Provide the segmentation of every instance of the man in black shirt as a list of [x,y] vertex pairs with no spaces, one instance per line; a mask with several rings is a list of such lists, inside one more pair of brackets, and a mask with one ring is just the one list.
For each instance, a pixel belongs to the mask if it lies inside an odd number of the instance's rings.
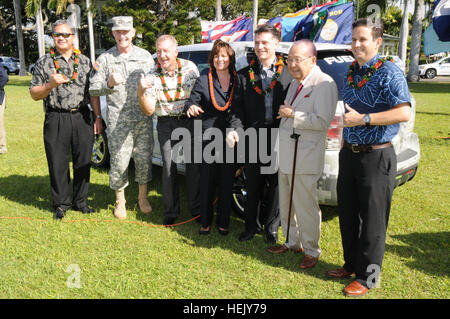
[[[69,208],[87,213],[94,212],[87,204],[87,199],[90,171],[90,163],[94,134],[100,134],[102,129],[99,98],[89,96],[89,74],[91,70],[90,60],[73,47],[74,32],[65,20],[59,20],[52,26],[52,36],[56,47],[36,62],[30,86],[30,95],[35,100],[43,100],[45,113],[44,132],[44,140],[51,184],[54,214],[54,219],[62,219]],[[69,162],[71,157],[73,162],[73,199],[71,195],[71,187]],[[93,109],[96,117],[93,130],[93,123],[92,114],[88,107],[89,101]]]

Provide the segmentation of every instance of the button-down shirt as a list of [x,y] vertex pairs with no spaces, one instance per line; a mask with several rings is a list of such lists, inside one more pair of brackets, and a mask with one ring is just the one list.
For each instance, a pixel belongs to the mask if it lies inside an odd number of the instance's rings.
[[[272,77],[273,77],[276,71],[276,65],[275,67],[276,59],[271,65],[269,68],[264,68],[262,64],[260,64],[260,72],[262,85],[262,89],[263,91],[270,87],[272,81]],[[265,119],[267,123],[271,123],[273,121],[272,116],[273,91],[271,90],[270,92],[265,94],[264,98],[266,111],[266,117]]]
[[[342,94],[344,102],[361,114],[382,112],[391,109],[395,106],[400,104],[407,103],[411,104],[409,89],[403,71],[392,62],[386,61],[370,78],[365,85],[358,89],[352,87],[346,83],[343,88]],[[393,137],[398,133],[399,127],[399,123],[390,125],[384,125],[345,127],[343,131],[343,137],[346,142],[352,144],[379,144],[392,141]],[[377,55],[361,67],[356,62],[353,78],[354,82],[357,83],[362,80],[364,75],[368,73],[371,66],[375,65],[380,57]]]
[[[146,90],[146,95],[150,96],[150,104],[155,103],[155,114],[158,116],[178,116],[183,112],[184,106],[193,88],[197,78],[199,77],[199,72],[197,66],[189,60],[179,59],[181,64],[181,83],[182,88],[180,96],[176,101],[169,102],[163,89],[159,72],[156,69],[148,74],[147,76],[152,85],[152,87]],[[162,68],[162,74],[164,75],[164,79],[167,86],[167,94],[174,100],[177,93],[178,75],[177,68],[172,76]]]
[[[89,78],[91,70],[91,64],[90,59],[82,54],[79,54],[79,64],[77,72],[77,76],[74,82],[70,84],[63,84],[53,89],[50,93],[44,100],[44,109],[46,112],[50,109],[61,109],[68,110],[74,108],[78,108],[87,107],[90,101],[89,88]],[[30,88],[43,85],[51,81],[51,75],[56,69],[55,65],[50,53],[48,53],[37,60],[35,65],[32,78],[30,84]],[[55,55],[60,67],[59,73],[64,74],[66,78],[71,79],[73,72],[75,55],[74,52],[68,62],[55,48]]]

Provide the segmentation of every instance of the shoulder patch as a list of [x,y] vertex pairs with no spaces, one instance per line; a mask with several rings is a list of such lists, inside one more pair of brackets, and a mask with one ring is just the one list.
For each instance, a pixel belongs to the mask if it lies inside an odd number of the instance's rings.
[[93,65],[93,69],[96,71],[99,71],[100,67],[100,66],[96,61]]

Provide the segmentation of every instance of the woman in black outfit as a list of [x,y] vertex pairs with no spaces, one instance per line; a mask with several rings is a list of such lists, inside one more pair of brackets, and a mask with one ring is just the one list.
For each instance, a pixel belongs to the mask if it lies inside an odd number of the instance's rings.
[[[220,235],[228,235],[229,227],[232,193],[232,187],[234,179],[234,163],[226,163],[225,151],[227,146],[225,142],[226,130],[232,117],[231,108],[233,97],[236,76],[235,67],[235,53],[229,44],[221,40],[215,40],[208,60],[210,67],[208,74],[202,75],[197,79],[186,106],[188,118],[194,117],[202,121],[202,133],[209,128],[221,129],[223,140],[219,142],[224,146],[219,150],[214,149],[222,154],[213,153],[216,159],[212,162],[202,156],[202,160],[200,177],[201,193],[201,200],[200,221],[202,226],[199,232],[201,234],[209,234],[213,218],[213,207],[216,188],[218,188],[218,204],[216,222]],[[203,151],[214,139],[206,139],[203,135]]]

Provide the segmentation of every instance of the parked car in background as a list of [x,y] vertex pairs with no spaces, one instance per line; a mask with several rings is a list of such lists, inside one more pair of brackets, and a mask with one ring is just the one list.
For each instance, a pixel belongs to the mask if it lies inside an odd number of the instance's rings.
[[20,63],[19,59],[11,57],[0,56],[0,63],[7,72],[10,73],[19,74],[20,68]]
[[432,63],[427,64],[419,65],[419,73],[420,77],[429,79],[433,79],[435,76],[440,75],[450,75],[450,56],[448,56],[440,59]]
[[[343,122],[344,105],[341,99],[341,92],[344,85],[349,66],[354,60],[349,45],[326,44],[316,43],[318,54],[317,63],[323,71],[331,76],[336,82],[339,93],[339,99],[335,115],[328,132],[324,170],[318,184],[318,195],[320,204],[333,206],[337,205],[337,194],[336,190],[338,171],[338,155],[342,145],[342,130],[340,126]],[[412,103],[412,111],[410,120],[405,123],[401,123],[399,132],[392,142],[397,156],[397,171],[396,186],[401,185],[415,177],[420,157],[420,149],[418,137],[414,132],[415,112],[415,100],[411,95]],[[178,48],[180,58],[191,60],[198,66],[200,73],[204,73],[209,68],[208,57],[213,43],[204,43],[182,46]],[[245,171],[237,165],[233,193],[233,209],[242,217],[244,213],[244,206],[246,198],[246,182]],[[248,65],[249,58],[253,55],[253,42],[230,42],[236,53],[236,68],[240,70]],[[107,153],[106,134],[97,138],[93,153],[92,161],[94,166],[105,165],[108,157]],[[157,118],[154,116],[154,145],[153,164],[162,166],[162,160],[159,147],[156,128]],[[277,52],[286,58],[292,43],[281,42]],[[102,116],[106,118],[103,112],[107,112],[106,99],[102,98]],[[184,173],[184,165],[178,165],[179,172]]]

